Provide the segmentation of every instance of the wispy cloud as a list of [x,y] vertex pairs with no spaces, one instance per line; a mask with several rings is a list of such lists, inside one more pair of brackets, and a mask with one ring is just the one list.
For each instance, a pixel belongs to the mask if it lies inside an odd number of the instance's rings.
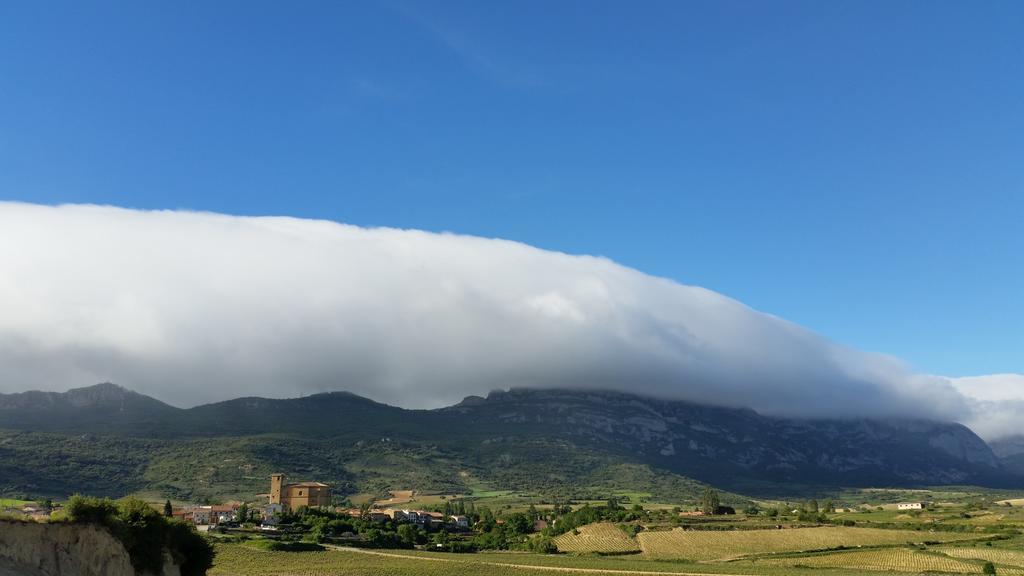
[[502,240],[386,228],[368,229],[322,221],[269,217],[258,218],[175,211],[143,211],[81,205],[53,207],[15,203],[0,205],[0,391],[65,388],[110,380],[182,405],[249,395],[280,397],[330,390],[348,390],[394,404],[415,407],[439,406],[492,389],[513,386],[603,388],[731,406],[751,407],[765,413],[808,417],[905,415],[961,420],[990,437],[1024,430],[1024,424],[1008,418],[1005,425],[987,427],[989,416],[1004,414],[1022,387],[1019,375],[998,382],[1011,396],[992,395],[987,383],[912,374],[898,359],[843,347],[790,322],[754,310],[712,291],[646,275],[603,258],[562,254]]
[[536,72],[514,67],[504,62],[499,62],[489,51],[484,48],[481,41],[473,37],[465,30],[435,14],[430,14],[410,3],[397,4],[398,12],[417,25],[458,58],[469,68],[482,77],[509,86],[533,87],[542,84],[541,79]]

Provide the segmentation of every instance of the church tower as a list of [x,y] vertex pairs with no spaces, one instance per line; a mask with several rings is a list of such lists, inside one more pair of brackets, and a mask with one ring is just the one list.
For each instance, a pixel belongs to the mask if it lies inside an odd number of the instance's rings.
[[284,475],[279,473],[271,475],[271,487],[269,499],[269,504],[281,504],[282,489],[284,481]]

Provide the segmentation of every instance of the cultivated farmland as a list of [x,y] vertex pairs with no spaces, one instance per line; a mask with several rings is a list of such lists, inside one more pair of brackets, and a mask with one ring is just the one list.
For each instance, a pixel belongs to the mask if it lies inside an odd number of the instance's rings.
[[1024,568],[1024,551],[989,547],[980,547],[976,548],[968,547],[954,547],[950,548],[938,548],[937,550],[945,554],[956,558],[975,559],[990,561],[997,564],[1013,566],[1020,568]]
[[586,553],[596,553],[615,554],[639,552],[640,548],[637,542],[616,526],[609,523],[597,523],[584,526],[555,538],[555,544],[561,552]]
[[890,545],[930,541],[941,542],[966,539],[964,534],[861,528],[832,527],[807,528],[775,530],[685,531],[681,530],[640,532],[637,537],[641,549],[647,557],[666,559],[686,559],[700,561],[732,559],[754,554],[783,553],[833,549],[842,546],[848,547]]
[[440,556],[436,559],[409,557],[393,554],[380,555],[343,551],[307,552],[271,552],[235,544],[236,545],[218,545],[215,566],[207,573],[211,576],[434,576],[450,576],[455,573],[470,576],[481,576],[493,574],[497,576],[524,576],[536,573],[517,568],[485,565],[475,565],[447,560]]
[[[674,574],[718,574],[758,576],[792,576],[795,572],[814,574],[825,568],[833,576],[863,576],[896,572],[908,573],[980,574],[984,560],[972,558],[955,558],[939,553],[959,548],[932,548],[928,550],[897,546],[883,548],[768,557],[754,557],[731,562],[687,563],[654,560],[637,555],[607,556],[545,555],[519,553],[449,554],[423,551],[359,550],[342,548],[321,552],[274,552],[257,549],[241,544],[217,544],[216,566],[209,572],[210,576],[452,576],[544,576],[570,572],[577,576],[658,576]],[[992,556],[1000,575],[1024,576],[1024,568],[999,562],[1011,557]],[[981,548],[963,548],[965,555],[991,552],[996,555],[1009,550]]]
[[756,560],[756,564],[797,567],[802,566],[817,568],[841,568],[867,570],[911,572],[975,573],[981,572],[981,564],[932,553],[899,547],[862,551],[848,551],[800,557]]

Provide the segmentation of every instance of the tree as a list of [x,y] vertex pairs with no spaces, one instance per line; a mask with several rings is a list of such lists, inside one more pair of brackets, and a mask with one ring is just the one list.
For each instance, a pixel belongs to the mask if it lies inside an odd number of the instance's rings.
[[720,500],[717,491],[710,487],[706,487],[702,496],[701,503],[701,511],[706,515],[712,515],[716,514],[720,505]]
[[167,500],[164,505],[163,512],[165,517],[173,517],[173,508],[170,500]]
[[236,514],[238,523],[242,524],[248,521],[249,517],[249,509],[246,503],[242,502],[239,507]]
[[430,542],[434,544],[435,547],[443,549],[449,546],[451,542],[451,538],[447,531],[442,529],[441,531],[436,533],[432,534],[430,538]]
[[558,552],[558,549],[553,540],[553,539],[547,536],[538,536],[529,541],[528,546],[531,551],[539,553],[550,554],[554,554]]
[[479,511],[480,521],[483,525],[482,529],[487,532],[492,527],[495,522],[495,519],[492,511],[487,507],[482,507]]
[[532,532],[533,522],[528,515],[521,513],[515,513],[508,516],[505,520],[504,528],[513,535],[520,535]]
[[330,532],[330,529],[328,525],[328,519],[325,517],[313,518],[309,524],[310,528],[306,535],[306,540],[317,543],[321,543],[326,539]]
[[411,548],[416,544],[417,536],[417,531],[415,526],[411,524],[400,524],[397,529],[397,534],[402,544],[410,548]]
[[993,575],[997,574],[995,566],[991,561],[984,563],[982,571],[983,574]]

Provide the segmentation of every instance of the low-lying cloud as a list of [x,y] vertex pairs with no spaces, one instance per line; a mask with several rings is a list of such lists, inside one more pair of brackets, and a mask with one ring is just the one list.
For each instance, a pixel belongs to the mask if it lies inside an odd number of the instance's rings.
[[[990,438],[1024,430],[1011,419],[996,426],[986,417],[1023,398],[991,399],[984,381],[912,374],[898,359],[841,346],[790,322],[754,310],[715,292],[644,274],[603,258],[550,252],[510,241],[408,230],[354,227],[331,222],[279,217],[243,217],[179,211],[143,211],[79,205],[54,207],[0,202],[0,393],[34,389],[60,390],[109,380],[182,406],[249,395],[285,397],[342,389],[404,407],[436,407],[502,387],[602,388],[730,406],[750,407],[764,413],[793,416],[916,416],[963,421]],[[1024,388],[1019,381],[1005,380],[1010,391]]]

